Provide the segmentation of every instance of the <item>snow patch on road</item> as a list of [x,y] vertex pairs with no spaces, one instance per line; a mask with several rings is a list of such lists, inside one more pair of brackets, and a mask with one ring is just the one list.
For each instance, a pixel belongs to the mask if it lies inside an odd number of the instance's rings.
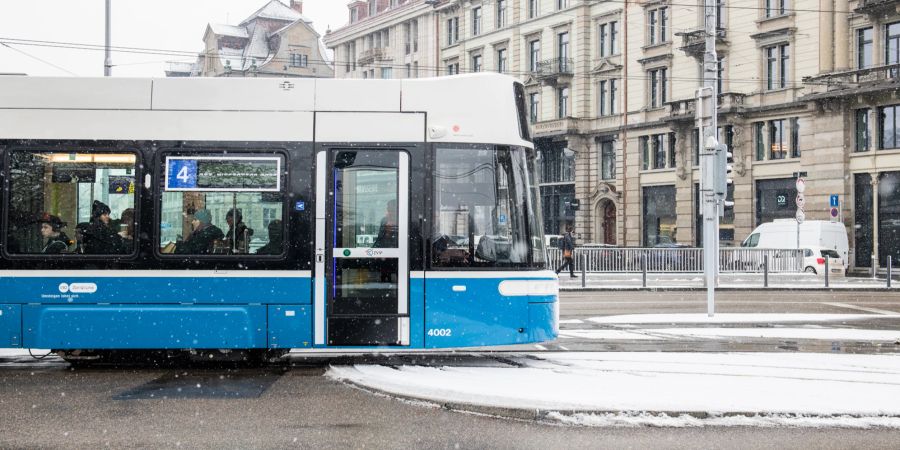
[[826,417],[803,415],[788,415],[780,414],[743,416],[739,415],[701,418],[685,414],[677,415],[646,413],[586,413],[566,414],[558,412],[552,412],[547,415],[547,419],[570,425],[594,427],[675,427],[679,428],[694,427],[793,427],[816,428],[848,428],[861,429],[884,428],[900,429],[900,417],[859,417],[846,415]]
[[597,317],[585,319],[590,322],[601,324],[627,324],[682,323],[706,323],[715,324],[738,323],[770,323],[856,321],[879,319],[900,319],[900,314],[889,315],[885,314],[717,314],[710,318],[707,314],[631,314],[629,315],[620,315]]

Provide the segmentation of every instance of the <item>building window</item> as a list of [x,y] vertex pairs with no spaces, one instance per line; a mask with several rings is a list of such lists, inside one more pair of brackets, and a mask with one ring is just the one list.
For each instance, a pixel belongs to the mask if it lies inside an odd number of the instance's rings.
[[566,183],[575,181],[575,157],[566,155],[566,149],[563,145],[555,146],[542,150],[541,155],[543,162],[541,166],[541,183]]
[[298,67],[303,68],[308,67],[308,56],[306,55],[291,53],[290,56],[290,67]]
[[869,109],[858,109],[855,113],[855,152],[864,152],[869,151],[870,147],[869,126]]
[[559,70],[562,73],[568,73],[569,59],[569,32],[558,33],[558,50],[557,54],[558,58]]
[[799,120],[797,117],[789,119],[790,133],[790,140],[791,158],[799,158],[801,155],[801,151],[799,145]]
[[642,170],[657,170],[671,168],[675,168],[675,153],[676,145],[674,133],[662,133],[639,137],[639,145],[642,157]]
[[764,127],[764,123],[759,122],[753,124],[754,131],[755,151],[755,160],[760,161],[765,160],[765,150],[766,146],[765,141]]
[[497,50],[497,69],[498,73],[506,73],[508,69],[507,62],[507,48]]
[[457,62],[453,62],[451,63],[447,63],[446,66],[446,71],[448,75],[455,75],[459,74],[459,63]]
[[568,6],[568,0],[556,0],[556,8],[557,10],[561,10],[567,8]]
[[384,79],[391,79],[392,77],[392,68],[390,67],[382,67],[381,70],[381,78]]
[[890,149],[900,147],[900,124],[898,120],[898,114],[900,114],[900,105],[893,105],[879,108],[879,130],[880,138],[879,140],[881,149]]
[[533,18],[537,17],[539,10],[539,0],[528,0],[528,18]]
[[604,23],[599,25],[599,41],[598,45],[600,54],[600,57],[605,57],[618,54],[618,21],[611,21],[613,22]]
[[782,44],[765,48],[766,68],[766,88],[769,90],[781,89],[786,88],[788,84],[789,66],[789,58],[790,44]]
[[529,66],[531,72],[539,72],[540,52],[540,40],[534,40],[529,42]]
[[409,63],[408,62],[405,66],[406,72],[406,78],[411,78],[412,76],[412,65]]
[[558,106],[558,118],[563,119],[569,116],[568,111],[569,87],[557,88]]
[[787,14],[786,13],[786,6],[787,0],[765,0],[765,17],[775,17]]
[[667,100],[667,68],[657,68],[649,71],[649,89],[650,99],[649,106],[652,108],[659,108],[663,106]]
[[611,140],[605,140],[600,142],[600,150],[601,180],[613,180],[616,176],[616,158],[615,141]]
[[721,95],[724,91],[724,57],[718,57],[717,62],[717,94]]
[[785,119],[780,119],[778,120],[773,120],[768,122],[769,140],[770,147],[769,160],[778,160],[787,158],[788,143],[785,136]]
[[447,46],[453,45],[458,43],[459,39],[459,17],[454,17],[447,20]]
[[404,41],[404,54],[409,55],[412,51],[411,47],[412,36],[411,23],[404,23],[402,27],[403,27]]
[[644,246],[654,246],[660,244],[667,244],[676,243],[676,186],[653,186],[642,188],[643,224],[642,242]]
[[[413,52],[418,52],[418,20],[413,20],[412,23],[411,28],[413,48]],[[388,40],[386,35],[385,38],[385,45],[387,45]]]
[[[890,65],[900,63],[900,22],[885,25],[885,64]],[[894,78],[900,75],[900,71],[896,68],[892,68],[890,71],[890,76]]]
[[538,122],[540,118],[539,112],[540,104],[539,93],[530,93],[529,96],[529,115],[530,123],[533,124]]
[[482,16],[482,12],[481,7],[477,7],[472,9],[472,35],[477,36],[481,34],[482,30],[481,26]]
[[653,9],[648,11],[647,16],[648,45],[653,45],[666,42],[668,41],[668,10],[665,6],[661,8]]
[[507,22],[506,16],[507,12],[507,0],[497,0],[497,19],[496,23],[498,28],[502,28],[502,27],[506,26]]
[[598,116],[603,116],[616,114],[617,88],[617,79],[610,79],[608,80],[601,80],[599,84]]
[[472,59],[472,67],[471,71],[474,72],[481,72],[482,70],[482,55],[473,55],[471,59]]
[[857,64],[859,69],[871,67],[873,63],[873,28],[870,27],[857,30]]
[[797,195],[795,178],[781,178],[783,179],[761,180],[756,181],[756,225],[773,221],[779,219],[794,218],[796,215],[796,204],[795,200]]

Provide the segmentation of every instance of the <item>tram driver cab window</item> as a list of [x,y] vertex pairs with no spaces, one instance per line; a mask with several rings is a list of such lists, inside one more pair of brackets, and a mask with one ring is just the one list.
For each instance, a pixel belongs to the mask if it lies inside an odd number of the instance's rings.
[[205,153],[194,155],[168,155],[163,157],[164,173],[160,217],[160,254],[207,256],[250,255],[281,256],[284,252],[284,203],[283,184],[284,157],[278,154],[252,154],[230,155]]
[[135,212],[135,183],[136,155],[131,153],[94,153],[74,149],[57,151],[14,151],[10,154],[9,175],[10,182],[8,228],[5,247],[8,254],[36,255],[126,255],[134,252]]
[[536,218],[536,199],[533,188],[533,161],[529,160],[526,149],[519,147],[491,146],[487,148],[439,148],[435,149],[434,180],[434,234],[432,238],[432,266],[450,268],[473,267],[532,267],[543,263],[543,249],[540,237],[540,221]]

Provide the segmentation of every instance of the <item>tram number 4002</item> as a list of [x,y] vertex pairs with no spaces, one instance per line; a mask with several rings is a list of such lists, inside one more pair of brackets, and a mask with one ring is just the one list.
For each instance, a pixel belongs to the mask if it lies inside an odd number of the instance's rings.
[[427,334],[429,336],[442,337],[448,337],[452,336],[452,329],[446,329],[435,328],[427,330]]

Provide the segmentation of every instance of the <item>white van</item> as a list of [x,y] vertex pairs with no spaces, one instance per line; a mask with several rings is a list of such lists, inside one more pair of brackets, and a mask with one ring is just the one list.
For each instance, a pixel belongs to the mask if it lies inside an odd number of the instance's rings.
[[[817,220],[810,220],[803,223],[799,226],[800,236],[800,248],[814,248],[834,249],[842,259],[845,269],[849,266],[849,242],[846,228],[843,223]],[[760,248],[793,249],[798,248],[797,236],[798,226],[795,219],[778,219],[772,222],[761,224],[742,242],[741,247]]]

